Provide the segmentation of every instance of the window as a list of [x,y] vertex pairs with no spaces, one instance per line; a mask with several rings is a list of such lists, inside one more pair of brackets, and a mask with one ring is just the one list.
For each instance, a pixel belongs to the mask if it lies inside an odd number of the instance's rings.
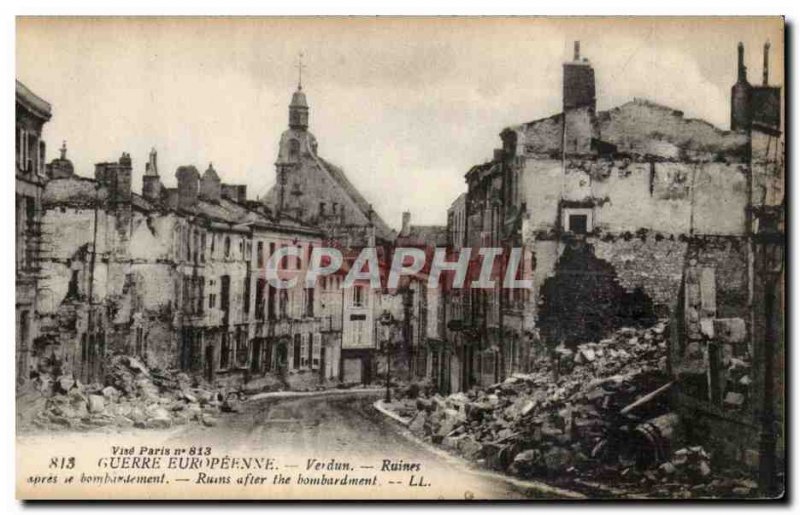
[[359,307],[363,306],[364,302],[364,285],[353,285],[353,306]]
[[249,347],[247,339],[247,332],[241,327],[237,327],[236,338],[236,362],[237,366],[242,367],[246,366],[247,364],[249,353]]
[[184,227],[182,232],[182,236],[184,249],[184,259],[189,262],[191,258],[190,251],[191,253],[190,242],[190,232],[188,228]]
[[263,241],[259,241],[258,243],[257,241],[257,267],[259,268],[263,268],[264,264],[264,246]]
[[293,351],[293,369],[299,369],[301,365],[300,366],[301,358],[301,341],[300,343],[301,335],[299,334],[294,334]]
[[577,207],[562,207],[561,212],[562,230],[574,234],[590,234],[593,230],[593,211],[592,207],[586,206],[581,206]]
[[[281,258],[279,263],[278,264],[278,269],[281,270],[288,270],[289,268],[289,257],[288,255],[284,253]],[[281,249],[287,248],[286,247],[286,245],[281,244]]]
[[249,318],[250,306],[250,297],[251,289],[250,280],[250,276],[246,276],[244,280],[243,306],[244,316],[245,321]]
[[275,307],[276,303],[276,296],[274,292],[279,291],[271,285],[267,284],[267,289],[268,293],[267,306],[268,314],[267,312],[268,320],[275,320],[276,316],[276,311]]
[[216,293],[214,293],[215,280],[210,280],[209,283],[209,287],[212,291],[209,295],[209,308],[212,309],[216,307]]
[[264,311],[265,291],[267,283],[266,279],[262,278],[258,278],[256,286],[255,315],[256,320],[264,320]]
[[224,257],[229,259],[230,255],[231,243],[230,238],[229,236],[225,236],[224,243]]
[[308,288],[304,289],[305,295],[305,316],[310,317],[314,317],[314,300],[315,294],[314,296],[315,288]]
[[319,369],[320,365],[321,355],[321,335],[317,333],[312,335],[313,340],[313,344],[311,368],[314,369]]
[[279,317],[284,320],[287,316],[288,298],[288,293],[286,289],[279,289]]
[[206,234],[204,231],[201,235],[201,240],[200,247],[201,245],[200,254],[200,260],[203,264],[206,260],[206,246],[207,248]]
[[204,294],[205,280],[201,277],[197,277],[196,280],[197,288],[196,307],[197,305],[196,312],[198,315],[202,315],[204,310],[203,311],[203,306],[205,297]]
[[585,214],[570,214],[568,224],[568,230],[575,234],[587,234],[587,226],[588,216]]
[[220,368],[225,369],[230,366],[231,351],[230,344],[230,337],[229,333],[222,333],[222,339],[220,349]]
[[309,361],[310,353],[308,337],[309,335],[299,335],[301,340],[301,356],[300,367],[309,367]]
[[44,141],[40,141],[39,144],[38,167],[37,166],[39,175],[44,175],[45,162],[46,158],[46,149]]
[[22,153],[22,137],[23,131],[20,127],[16,127],[15,142],[16,160],[17,168],[22,169],[22,164],[23,160]]

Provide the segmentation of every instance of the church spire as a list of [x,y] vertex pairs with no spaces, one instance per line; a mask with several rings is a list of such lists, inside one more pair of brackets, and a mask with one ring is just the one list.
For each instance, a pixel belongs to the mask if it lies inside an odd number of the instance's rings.
[[308,121],[309,109],[305,94],[302,89],[302,71],[304,67],[302,60],[304,54],[300,53],[298,57],[298,86],[292,97],[289,107],[289,126],[293,129],[304,130],[308,128]]
[[303,59],[303,54],[301,51],[298,55],[298,62],[297,66],[298,70],[298,91],[302,90],[302,73],[304,66],[302,61]]

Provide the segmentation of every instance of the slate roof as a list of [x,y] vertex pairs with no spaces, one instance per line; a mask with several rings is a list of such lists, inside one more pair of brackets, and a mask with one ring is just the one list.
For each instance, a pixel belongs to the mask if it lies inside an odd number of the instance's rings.
[[[356,205],[365,217],[369,217],[370,205],[367,201],[348,179],[342,169],[318,156],[314,156],[321,165]],[[382,219],[373,208],[371,218],[376,230],[376,237],[389,241],[393,240],[396,234]]]
[[16,100],[34,114],[45,120],[49,120],[52,115],[52,111],[51,104],[34,93],[26,86],[18,80],[16,80]]

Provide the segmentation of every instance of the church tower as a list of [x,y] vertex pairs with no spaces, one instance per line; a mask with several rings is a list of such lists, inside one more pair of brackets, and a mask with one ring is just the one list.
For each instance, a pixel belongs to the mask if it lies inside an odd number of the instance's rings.
[[298,88],[294,93],[289,108],[289,127],[296,130],[306,130],[308,127],[309,108],[307,103],[306,96],[302,89],[302,84],[298,84]]
[[317,152],[317,143],[315,138],[308,129],[309,123],[309,108],[306,96],[302,84],[302,75],[303,67],[301,54],[298,64],[298,84],[289,104],[289,128],[282,134],[276,164],[276,181],[278,188],[278,192],[276,207],[278,212],[291,213],[298,217],[302,217],[304,213],[304,196],[305,192],[304,173],[305,162]]

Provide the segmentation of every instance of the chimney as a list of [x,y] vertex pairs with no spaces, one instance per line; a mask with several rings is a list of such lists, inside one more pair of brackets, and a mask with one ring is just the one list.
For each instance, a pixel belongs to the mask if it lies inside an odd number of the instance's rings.
[[764,44],[763,53],[763,85],[766,86],[769,84],[769,56],[770,42],[768,41]]
[[108,196],[110,204],[114,204],[130,202],[132,198],[131,184],[132,170],[132,162],[129,154],[123,152],[118,162],[111,162],[97,163],[95,166],[95,179],[108,189]]
[[193,165],[179,167],[176,172],[176,176],[178,184],[178,207],[182,209],[192,209],[198,201],[200,174]]
[[737,76],[739,82],[747,82],[747,74],[746,67],[744,63],[744,46],[742,42],[738,42],[738,53]]
[[200,188],[200,196],[201,198],[210,202],[217,203],[220,201],[221,191],[221,184],[220,179],[213,167],[212,163],[209,163],[209,166],[202,176]]
[[404,211],[402,214],[402,221],[401,236],[405,236],[409,233],[411,217],[411,213],[408,211]]
[[149,175],[145,174],[143,178],[142,196],[147,200],[152,202],[156,202],[160,201],[162,189],[163,188],[158,175]]
[[744,64],[744,45],[739,41],[737,49],[738,53],[737,72],[737,82],[732,86],[731,93],[731,121],[730,126],[732,131],[746,131],[750,129],[752,121],[752,87],[747,81],[747,76],[746,67]]
[[573,60],[576,61],[580,61],[580,41],[576,40],[575,42],[574,40],[574,55]]
[[221,188],[221,196],[233,202],[241,204],[245,204],[247,201],[246,189],[246,185],[234,185],[222,183]]
[[154,148],[153,148],[150,153],[148,162],[145,167],[145,173],[143,177],[142,195],[147,201],[156,202],[160,201],[163,187],[158,174],[157,161],[157,154]]
[[155,149],[156,148],[152,148],[150,152],[148,161],[145,167],[145,175],[153,175],[158,176],[157,159],[157,153]]
[[595,96],[595,82],[594,71],[587,59],[580,60],[580,43],[576,40],[575,47],[574,61],[563,63],[563,107],[565,111],[572,108],[590,107],[591,112],[595,110],[596,101]]

